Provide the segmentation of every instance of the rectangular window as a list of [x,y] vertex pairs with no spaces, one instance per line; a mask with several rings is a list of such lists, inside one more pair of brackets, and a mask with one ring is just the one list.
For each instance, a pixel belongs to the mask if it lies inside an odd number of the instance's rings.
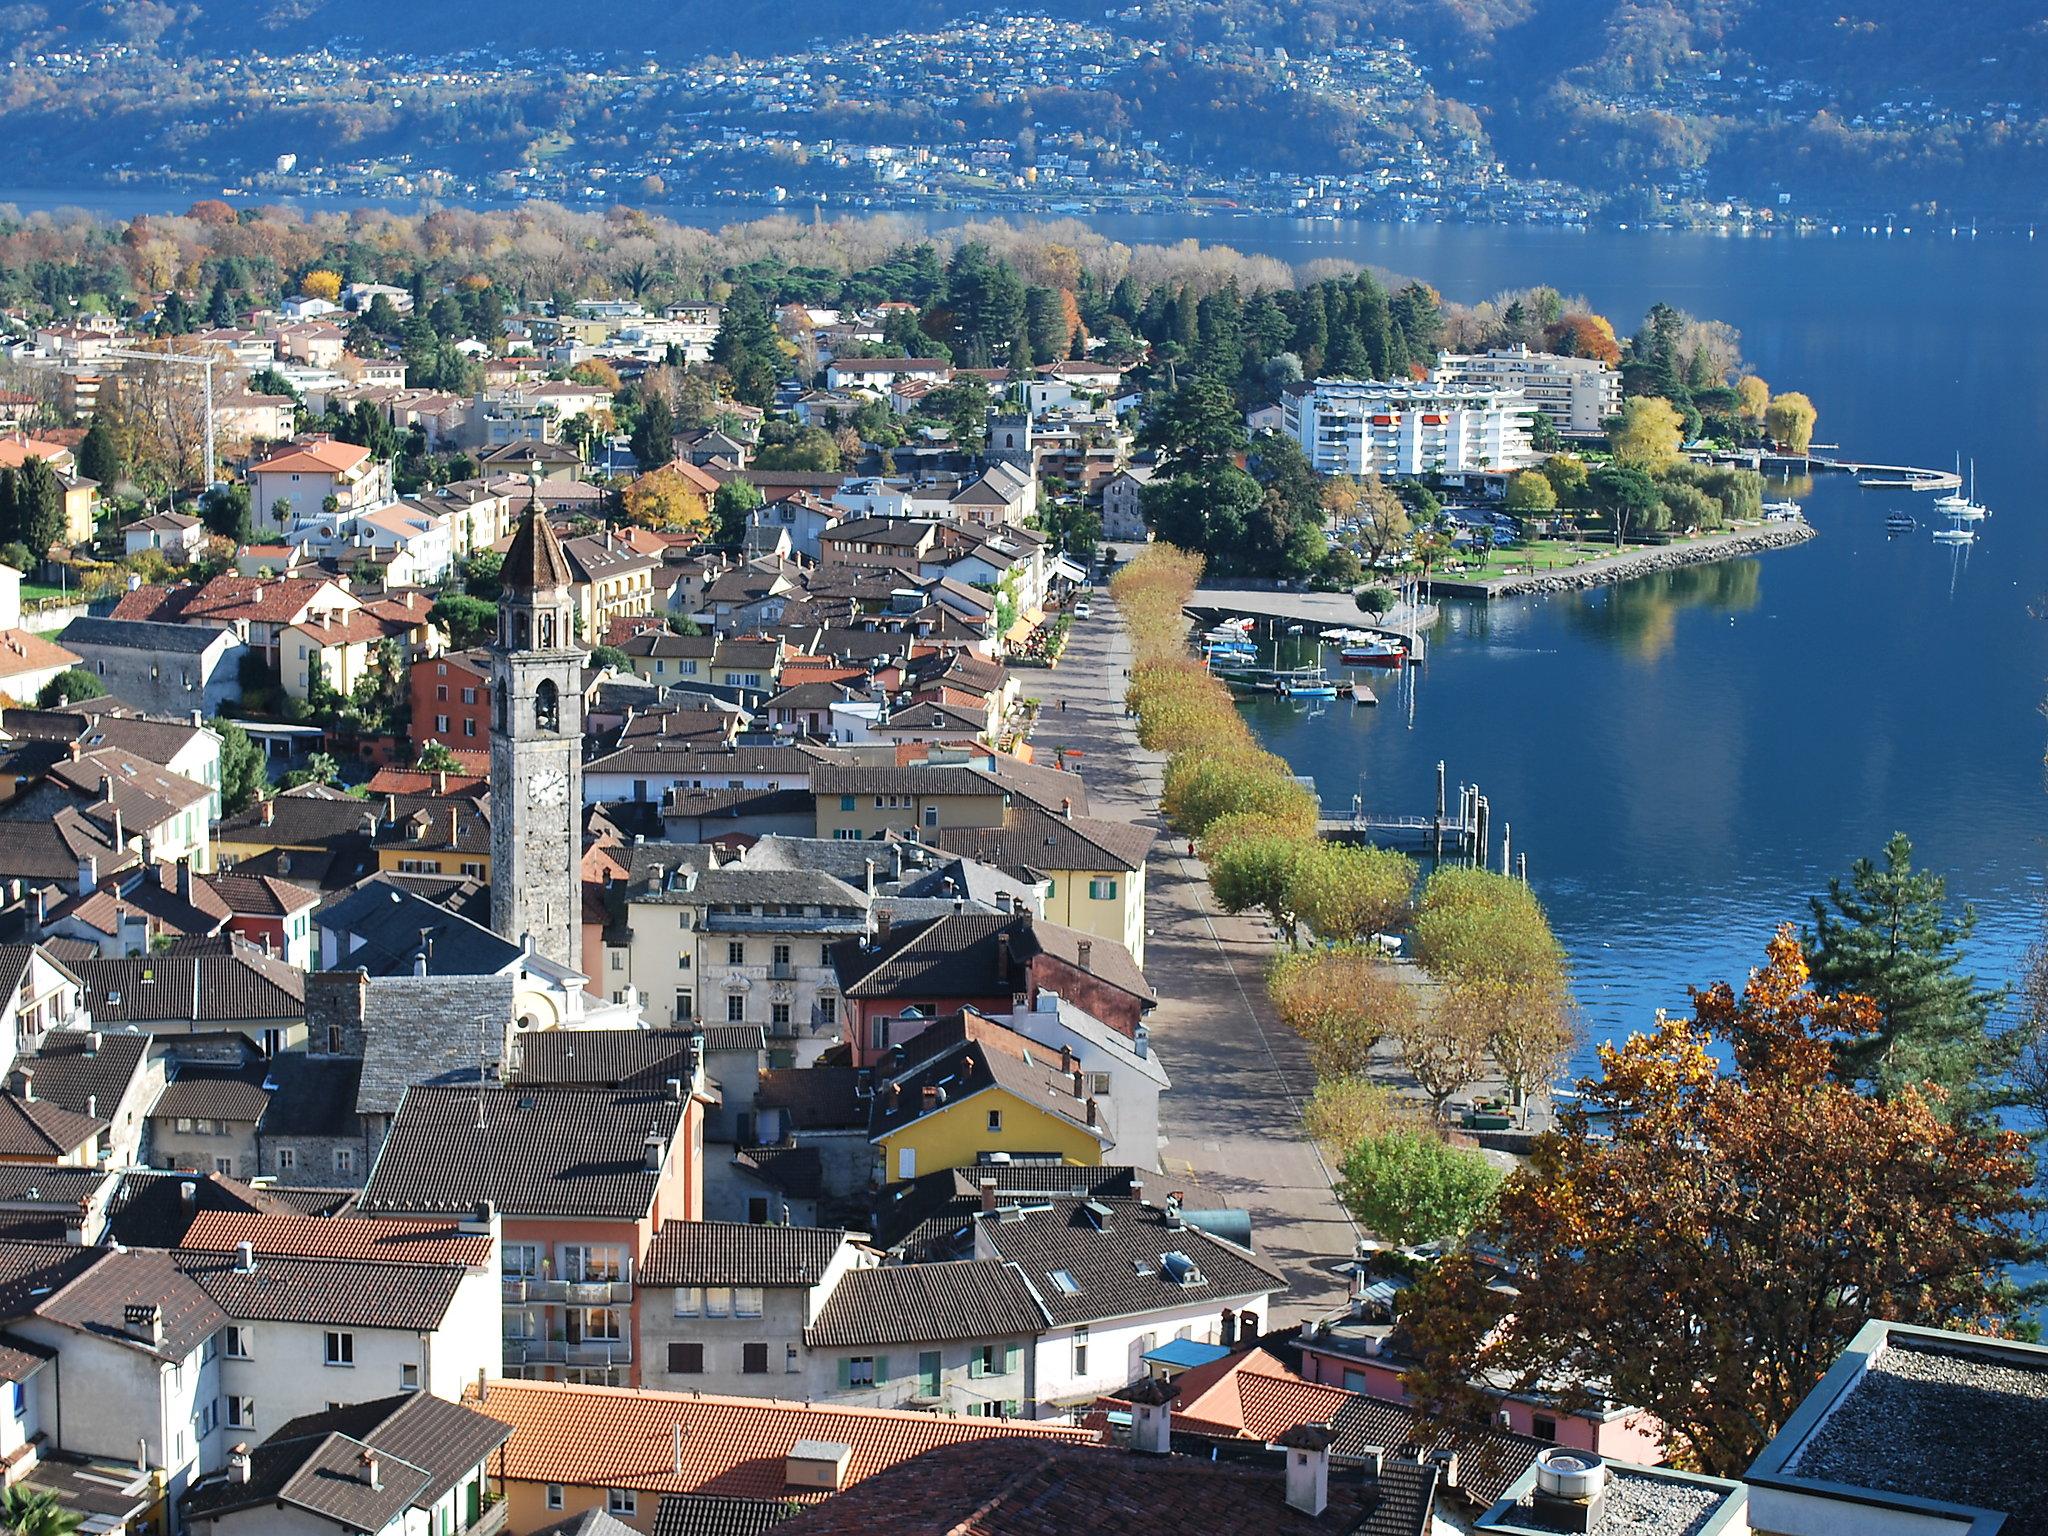
[[728,941],[727,950],[727,964],[736,966],[745,964],[746,957],[744,941]]
[[1072,1337],[1073,1348],[1072,1363],[1072,1374],[1078,1377],[1084,1377],[1087,1373],[1089,1331],[1086,1325],[1075,1327]]
[[467,737],[474,737],[476,733],[476,721],[473,717],[464,719],[463,726],[463,734]]
[[670,1375],[695,1375],[703,1373],[704,1346],[699,1342],[672,1341],[667,1344],[667,1368]]
[[786,943],[775,943],[772,948],[771,956],[773,964],[780,966],[789,966],[792,962],[792,953],[791,946]]
[[446,734],[449,730],[449,721],[450,717],[444,714],[437,714],[435,718],[435,731],[440,734]]
[[926,828],[936,828],[939,824],[939,807],[935,805],[927,805],[923,812],[923,823]]
[[637,1494],[633,1489],[608,1489],[607,1512],[615,1516],[633,1517],[637,1515]]
[[791,1005],[786,1002],[773,1002],[771,1006],[771,1023],[776,1026],[788,1026],[791,1020]]
[[742,1345],[742,1374],[767,1374],[769,1361],[768,1346],[765,1342],[747,1342]]
[[472,706],[478,702],[477,695],[477,689],[473,687],[464,687],[462,691],[462,704]]
[[1002,1115],[1000,1109],[990,1109],[987,1115],[987,1131],[992,1132],[1000,1132],[1002,1128]]
[[701,1315],[703,1307],[703,1296],[700,1288],[692,1287],[679,1287],[674,1291],[673,1312],[674,1317],[695,1317]]
[[564,1508],[564,1490],[562,1485],[554,1483],[546,1484],[546,1507],[550,1510],[560,1510]]
[[1532,1418],[1531,1434],[1534,1439],[1555,1443],[1557,1437],[1558,1421],[1553,1417],[1538,1415]]
[[230,1325],[225,1328],[224,1352],[229,1359],[250,1359],[250,1335],[244,1327]]
[[730,1287],[709,1287],[704,1290],[704,1315],[709,1318],[722,1318],[730,1315],[732,1306],[732,1292]]
[[840,798],[840,811],[845,812],[850,812],[855,810],[857,806],[857,796],[850,794],[843,794]]
[[231,1396],[226,1399],[226,1421],[230,1428],[253,1429],[256,1423],[253,1402],[253,1398]]
[[874,1357],[854,1357],[842,1362],[843,1385],[854,1388],[875,1386],[876,1381],[876,1362]]
[[215,1173],[227,1177],[234,1177],[234,1159],[230,1156],[217,1156],[214,1160]]
[[343,1147],[335,1149],[333,1158],[335,1173],[343,1175],[352,1175],[354,1170],[354,1149]]
[[1090,879],[1088,897],[1093,900],[1114,900],[1117,896],[1117,881],[1111,877],[1103,879]]
[[419,1366],[414,1363],[402,1363],[400,1369],[400,1392],[417,1392],[419,1388]]
[[329,1330],[325,1334],[325,1365],[332,1367],[353,1367],[354,1361],[352,1333]]
[[505,1243],[502,1248],[502,1272],[507,1277],[530,1277],[538,1274],[540,1269],[540,1245],[533,1243]]
[[745,1022],[745,999],[743,994],[735,994],[727,997],[727,1016],[728,1022],[737,1023]]
[[436,686],[436,700],[440,702],[444,702],[448,700],[449,696],[448,686],[444,684]]
[[763,1315],[764,1294],[762,1289],[757,1287],[735,1287],[732,1293],[733,1301],[733,1314],[738,1317],[759,1317]]
[[674,1012],[677,1022],[688,1021],[694,1017],[694,995],[691,989],[684,988],[676,990]]
[[835,995],[827,994],[819,996],[816,1006],[820,1017],[826,1023],[836,1022],[837,1010],[837,999]]

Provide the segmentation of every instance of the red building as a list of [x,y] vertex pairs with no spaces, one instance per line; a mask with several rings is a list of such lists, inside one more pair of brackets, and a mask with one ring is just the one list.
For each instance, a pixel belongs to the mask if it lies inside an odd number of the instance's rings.
[[432,741],[460,752],[487,752],[491,722],[489,661],[484,650],[470,650],[420,660],[410,668],[411,738],[415,754]]

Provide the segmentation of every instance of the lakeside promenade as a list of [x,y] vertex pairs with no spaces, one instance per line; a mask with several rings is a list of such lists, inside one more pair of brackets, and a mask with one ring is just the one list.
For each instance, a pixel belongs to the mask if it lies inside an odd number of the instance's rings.
[[1433,576],[1424,586],[1432,598],[1468,598],[1486,600],[1510,596],[1563,592],[1616,583],[1669,570],[1739,558],[1803,543],[1815,536],[1816,529],[1802,519],[1753,525],[1678,543],[1638,547],[1559,568],[1531,569],[1489,577]]
[[1165,832],[1158,810],[1163,756],[1142,750],[1122,702],[1132,656],[1114,602],[1098,589],[1091,619],[1079,623],[1046,692],[1066,705],[1042,715],[1033,742],[1043,755],[1061,746],[1077,751],[1094,816],[1146,825],[1161,834],[1147,866],[1147,974],[1160,999],[1147,1024],[1173,1085],[1161,1101],[1164,1170],[1214,1191],[1252,1213],[1255,1241],[1290,1280],[1290,1292],[1276,1304],[1275,1326],[1329,1313],[1344,1302],[1346,1281],[1332,1267],[1351,1258],[1359,1231],[1333,1192],[1333,1173],[1301,1124],[1301,1111],[1317,1080],[1302,1041],[1272,1013],[1263,982],[1276,942],[1266,923],[1217,910],[1201,863],[1186,856],[1187,844]]

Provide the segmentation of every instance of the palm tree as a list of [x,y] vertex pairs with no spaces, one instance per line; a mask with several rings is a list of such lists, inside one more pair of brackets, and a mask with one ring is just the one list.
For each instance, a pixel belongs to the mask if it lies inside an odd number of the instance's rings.
[[15,1483],[0,1494],[0,1528],[12,1536],[68,1536],[80,1528],[83,1516],[62,1507],[53,1494]]

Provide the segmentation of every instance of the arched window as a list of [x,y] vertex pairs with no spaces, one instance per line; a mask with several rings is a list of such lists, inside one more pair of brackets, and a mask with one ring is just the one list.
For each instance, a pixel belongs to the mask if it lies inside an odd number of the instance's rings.
[[522,611],[516,615],[516,643],[518,648],[522,650],[529,648],[531,640],[529,615]]
[[557,687],[552,680],[543,679],[538,685],[535,695],[536,726],[543,731],[557,734],[560,730],[560,702]]
[[542,612],[539,617],[539,648],[543,650],[553,650],[556,644],[555,627],[555,618],[552,612]]

